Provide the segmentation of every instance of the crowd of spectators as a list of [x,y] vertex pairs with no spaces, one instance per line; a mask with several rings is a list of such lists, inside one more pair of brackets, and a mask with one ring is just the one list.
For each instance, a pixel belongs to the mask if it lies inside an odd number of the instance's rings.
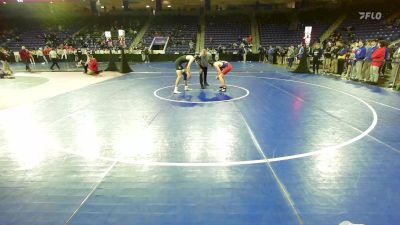
[[208,40],[209,44],[209,51],[214,52],[219,55],[220,54],[226,54],[233,53],[238,54],[242,57],[243,61],[246,61],[246,56],[253,53],[252,49],[253,45],[253,39],[252,35],[248,35],[247,37],[243,37],[239,36],[238,37],[236,41],[228,45],[224,45],[220,43],[215,43],[212,37]]
[[[165,52],[174,54],[181,53],[188,53],[192,54],[195,53],[195,49],[197,38],[197,34],[200,30],[200,26],[197,21],[198,21],[198,17],[188,16],[167,16],[165,17],[155,17],[152,22],[152,24],[143,36],[142,41],[139,45],[135,46],[137,49],[142,50],[146,47],[150,47],[155,37],[162,37],[168,40],[167,45],[161,47],[166,47]],[[164,49],[159,49],[161,46],[154,47],[153,45],[152,50],[164,50]]]
[[[89,26],[83,29],[77,34],[66,39],[64,44],[76,47],[77,48],[88,48],[96,50],[103,50],[111,48],[120,48],[121,44],[119,39],[118,30],[125,30],[125,42],[122,47],[126,49],[129,48],[140,29],[141,23],[138,19],[131,19],[129,20],[115,20],[111,23],[107,22],[102,24],[94,24],[93,26]],[[110,31],[112,35],[111,39],[107,40],[105,36],[105,31]]]
[[352,39],[352,41],[344,40],[340,32],[334,32],[327,40],[322,43],[316,42],[309,47],[304,44],[289,46],[291,47],[271,46],[267,48],[260,46],[258,50],[259,54],[259,60],[273,64],[281,64],[291,68],[304,56],[309,58],[313,73],[325,75],[333,75],[341,77],[343,79],[351,80],[373,84],[382,83],[386,73],[390,80],[390,86],[399,85],[399,74],[394,81],[399,68],[400,50],[399,45],[389,45],[388,41],[375,39],[367,40],[360,40]]
[[[385,38],[373,39],[360,39],[352,27],[336,30],[332,35],[322,42],[318,40],[309,47],[304,44],[287,46],[259,46],[258,50],[259,56],[259,61],[285,65],[290,69],[304,56],[309,57],[313,73],[333,75],[346,79],[375,84],[380,82],[383,77],[391,72],[390,77],[394,78],[398,68],[400,53],[399,46],[389,44]],[[30,71],[29,65],[37,62],[45,64],[52,62],[51,69],[58,66],[58,60],[79,62],[83,61],[88,65],[88,57],[84,59],[87,53],[98,53],[102,50],[105,54],[110,47],[122,46],[117,33],[119,29],[125,30],[127,39],[132,40],[137,35],[141,25],[140,21],[135,19],[120,21],[116,20],[110,23],[90,26],[82,30],[76,35],[70,35],[61,41],[57,32],[62,32],[66,29],[60,26],[46,29],[46,33],[41,34],[37,37],[44,39],[43,47],[36,48],[28,46],[21,46],[19,51],[12,52],[8,47],[2,48],[2,62],[9,61],[11,57],[15,57],[16,62],[22,61],[26,66],[26,70]],[[156,26],[151,29],[151,37],[160,36],[169,37],[168,47],[173,47],[177,45],[186,45],[189,53],[195,53],[196,34],[192,33],[192,38],[186,42],[183,33],[186,28],[186,24],[178,24],[168,30]],[[216,43],[212,36],[204,41],[210,46],[210,50],[218,55],[224,53],[231,53],[226,49],[233,49],[234,53],[240,54],[246,62],[246,55],[252,54],[253,37],[249,35],[245,37],[238,37],[236,41],[225,46],[220,43]],[[4,46],[11,41],[23,42],[20,36],[21,32],[17,29],[7,29],[0,32],[0,40]],[[136,47],[142,50],[144,61],[148,62],[151,51],[143,44]],[[385,25],[398,29],[400,25],[400,17]],[[112,31],[114,39],[106,39],[104,34],[106,30]],[[391,80],[391,85],[396,85],[399,80]],[[130,43],[124,43],[124,48],[129,48]]]
[[0,42],[2,46],[2,47],[6,47],[8,42],[15,41],[21,41],[21,39],[19,35],[20,34],[20,30],[17,28],[14,28],[10,29],[0,30]]
[[[17,29],[5,29],[0,32],[1,61],[2,65],[9,65],[8,62],[21,62],[25,64],[26,71],[32,71],[31,67],[38,63],[46,64],[51,63],[50,69],[53,70],[56,66],[60,71],[59,61],[69,62],[74,61],[78,63],[83,61],[85,65],[91,65],[89,70],[96,74],[98,73],[98,64],[93,62],[89,63],[89,59],[88,55],[95,53],[108,53],[108,49],[112,48],[119,49],[123,45],[124,48],[129,47],[134,38],[137,34],[141,24],[139,20],[120,21],[116,20],[111,23],[105,23],[100,25],[88,26],[88,28],[84,29],[76,35],[73,35],[61,26],[57,26],[38,29],[38,28],[30,30],[21,31]],[[43,40],[39,47],[26,42],[21,38],[21,34],[33,32],[34,30],[37,34],[33,38],[36,40]],[[129,40],[129,43],[118,39],[118,29],[125,29],[125,38]],[[114,39],[110,40],[112,44],[108,43],[104,35],[105,30],[112,31]],[[1,72],[4,73],[4,67]],[[97,64],[97,69],[94,65]]]
[[[193,50],[192,54],[194,51],[193,44],[195,43],[196,39],[196,33],[191,34],[191,38],[187,43],[183,31],[187,29],[187,25],[185,24],[179,24],[176,26],[171,28],[170,30],[166,31],[162,29],[161,30],[160,24],[156,26],[154,31],[151,32],[151,36],[154,37],[169,37],[168,47],[175,47],[181,45],[183,45],[188,46],[191,42],[192,44],[188,47]],[[187,50],[190,52],[192,51]]]

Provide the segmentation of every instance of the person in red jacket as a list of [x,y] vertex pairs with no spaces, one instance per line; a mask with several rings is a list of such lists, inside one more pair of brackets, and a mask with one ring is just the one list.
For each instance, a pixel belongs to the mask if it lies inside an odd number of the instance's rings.
[[253,39],[252,35],[249,35],[247,38],[248,45],[249,44],[251,44],[252,46]]
[[31,53],[24,47],[26,46],[22,46],[20,51],[19,53],[22,61],[25,65],[26,67],[26,71],[27,71],[31,72],[31,68],[29,66],[30,61],[31,57]]
[[99,69],[97,60],[91,55],[88,55],[89,59],[87,65],[88,63],[88,70],[87,74],[90,75],[94,75],[99,74]]
[[379,48],[375,50],[373,54],[372,55],[372,60],[370,72],[371,76],[370,77],[370,82],[377,84],[379,76],[379,69],[384,63],[387,49],[386,48],[387,45],[385,41],[380,41],[379,44]]

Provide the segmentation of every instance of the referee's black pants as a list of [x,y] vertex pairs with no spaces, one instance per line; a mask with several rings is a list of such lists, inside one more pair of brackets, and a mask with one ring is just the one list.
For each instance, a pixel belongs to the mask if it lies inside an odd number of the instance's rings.
[[203,88],[207,83],[207,74],[208,68],[206,67],[200,66],[200,84]]
[[53,67],[56,66],[57,66],[57,67],[60,71],[60,67],[59,67],[57,58],[52,58],[51,61],[52,61],[52,65],[51,65],[50,69],[53,70]]

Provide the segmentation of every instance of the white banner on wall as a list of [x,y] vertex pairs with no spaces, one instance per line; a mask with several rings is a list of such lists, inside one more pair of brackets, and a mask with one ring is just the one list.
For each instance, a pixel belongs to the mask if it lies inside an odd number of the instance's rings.
[[111,31],[105,31],[105,37],[107,38],[111,38]]
[[304,41],[307,46],[310,44],[311,40],[311,38],[312,26],[306,26],[305,29]]

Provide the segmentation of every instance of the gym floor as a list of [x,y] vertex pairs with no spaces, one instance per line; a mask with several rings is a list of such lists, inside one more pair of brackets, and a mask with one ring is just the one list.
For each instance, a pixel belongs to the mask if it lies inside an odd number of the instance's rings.
[[[302,225],[338,225],[350,220],[354,224],[377,225],[394,225],[400,221],[400,133],[400,93],[379,87],[317,75],[290,73],[283,68],[255,62],[233,62],[233,71],[226,76],[228,87],[227,93],[219,93],[215,70],[209,66],[208,89],[200,89],[197,67],[193,66],[191,84],[193,90],[177,95],[172,94],[176,75],[173,61],[133,65],[134,72],[121,76],[107,72],[98,77],[88,77],[82,73],[62,72],[26,74],[18,72],[14,80],[0,80],[0,102],[5,103],[0,111],[0,225],[179,225]],[[17,105],[9,103],[15,95],[20,99]]]

